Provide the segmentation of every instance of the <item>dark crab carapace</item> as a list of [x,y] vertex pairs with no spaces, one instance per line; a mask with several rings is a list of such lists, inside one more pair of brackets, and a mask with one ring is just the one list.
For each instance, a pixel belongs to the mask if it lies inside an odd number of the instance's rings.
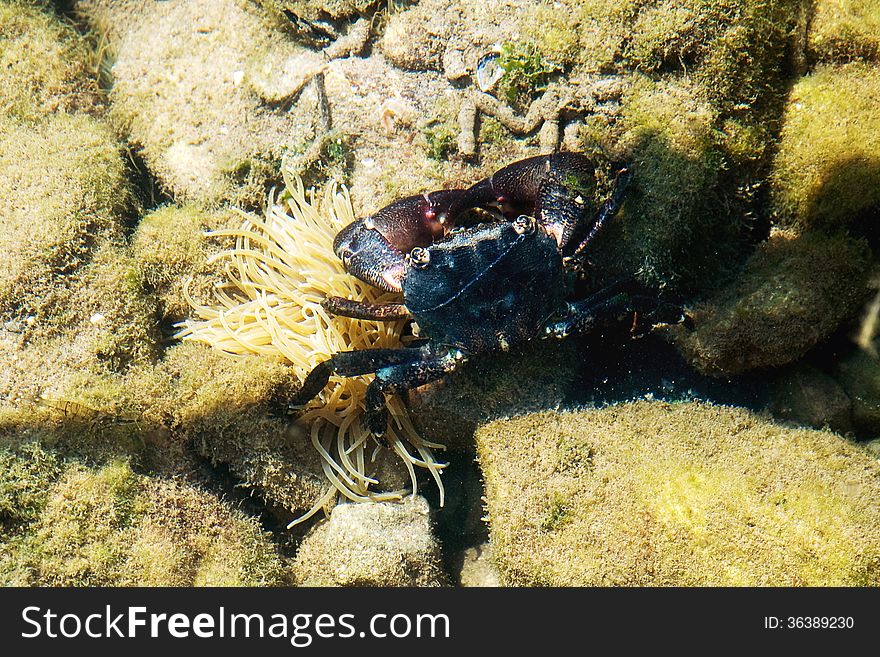
[[[418,324],[423,340],[422,345],[396,349],[373,349],[338,353],[309,373],[294,403],[305,403],[320,392],[334,373],[345,377],[376,373],[365,400],[368,428],[376,435],[385,433],[385,394],[402,392],[444,376],[474,354],[503,350],[539,336],[563,337],[573,332],[588,330],[601,319],[639,310],[658,321],[678,320],[681,310],[652,298],[628,293],[625,285],[616,285],[568,304],[570,273],[581,268],[585,250],[604,223],[618,211],[628,176],[621,170],[609,199],[595,205],[595,168],[587,157],[573,153],[559,153],[515,162],[467,189],[434,192],[398,200],[371,216],[354,222],[339,232],[333,247],[349,273],[386,290],[403,292],[402,303],[373,304],[331,296],[324,304],[331,313],[363,319],[382,320],[410,317]],[[464,213],[475,208],[489,210],[494,221],[467,226],[455,227]]]

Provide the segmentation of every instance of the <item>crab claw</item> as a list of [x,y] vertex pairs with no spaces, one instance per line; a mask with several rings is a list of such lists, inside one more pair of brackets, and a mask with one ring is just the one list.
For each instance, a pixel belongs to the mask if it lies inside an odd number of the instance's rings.
[[620,199],[607,209],[595,207],[593,199],[596,187],[596,170],[592,161],[582,153],[560,152],[554,154],[531,157],[506,166],[460,193],[450,206],[449,215],[457,216],[468,209],[476,207],[495,207],[510,220],[520,215],[533,216],[547,233],[554,237],[560,250],[568,257],[580,246],[586,235],[594,233],[605,219],[614,215]]
[[406,270],[404,254],[388,242],[384,236],[361,220],[351,223],[339,232],[334,241],[334,251],[341,260],[345,269],[362,280],[376,287],[392,292],[401,292]]
[[348,272],[370,284],[386,290],[400,292],[406,269],[405,254],[417,247],[426,247],[444,237],[454,226],[449,210],[452,203],[461,194],[462,190],[442,190],[425,194],[411,196],[397,201],[383,208],[373,215],[353,222],[340,231],[334,241],[333,249]]

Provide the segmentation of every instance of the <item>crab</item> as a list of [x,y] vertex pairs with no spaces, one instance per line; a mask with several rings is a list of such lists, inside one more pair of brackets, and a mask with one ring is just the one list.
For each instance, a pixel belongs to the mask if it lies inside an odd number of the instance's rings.
[[[584,269],[587,247],[620,207],[630,175],[625,168],[619,169],[611,195],[597,207],[592,201],[596,188],[596,168],[590,159],[575,152],[527,158],[509,165],[466,189],[444,190],[403,198],[343,228],[334,239],[334,250],[349,273],[378,288],[403,294],[402,302],[376,304],[330,296],[323,305],[332,314],[362,319],[384,321],[410,317],[417,325],[421,339],[407,347],[339,352],[310,371],[292,404],[304,405],[324,388],[331,375],[348,376],[375,374],[365,396],[366,427],[376,436],[384,435],[387,424],[386,394],[398,394],[444,377],[478,354],[504,350],[539,337],[563,338],[574,333],[589,331],[599,322],[638,312],[659,323],[680,321],[681,309],[649,295],[629,293],[627,281],[618,282],[582,299],[570,300],[573,279]],[[478,209],[481,222],[469,225],[460,221]]]

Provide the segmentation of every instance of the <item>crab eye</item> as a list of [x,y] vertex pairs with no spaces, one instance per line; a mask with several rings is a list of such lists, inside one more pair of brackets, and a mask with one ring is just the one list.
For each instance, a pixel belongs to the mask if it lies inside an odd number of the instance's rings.
[[519,215],[513,222],[512,226],[515,232],[520,235],[531,233],[535,230],[535,222],[534,218],[524,215]]
[[430,261],[430,252],[426,249],[422,247],[416,247],[411,250],[409,256],[411,265],[416,268],[420,269],[426,267]]

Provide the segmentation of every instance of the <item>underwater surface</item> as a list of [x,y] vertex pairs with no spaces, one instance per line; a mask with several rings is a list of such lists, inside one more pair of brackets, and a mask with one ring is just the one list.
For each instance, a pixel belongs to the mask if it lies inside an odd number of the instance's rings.
[[[583,585],[877,585],[880,581],[880,268],[880,6],[870,0],[388,0],[0,0],[0,581],[3,585],[504,586]],[[344,317],[354,307],[372,318]]]

